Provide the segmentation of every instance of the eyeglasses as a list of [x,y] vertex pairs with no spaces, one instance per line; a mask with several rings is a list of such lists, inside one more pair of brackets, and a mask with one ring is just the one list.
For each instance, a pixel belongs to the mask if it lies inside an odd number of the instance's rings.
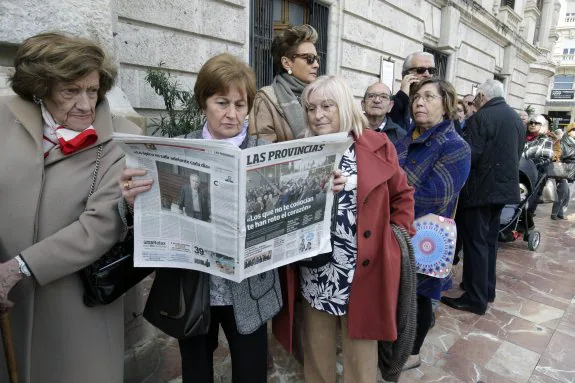
[[418,74],[423,74],[427,71],[430,75],[434,75],[437,73],[437,69],[434,67],[415,67],[408,69],[409,72],[414,71]]
[[542,125],[542,123],[534,121],[530,121],[529,124],[532,125]]
[[422,99],[427,103],[429,103],[431,102],[437,98],[442,98],[442,96],[430,93],[429,93],[422,94],[416,94],[412,97],[414,103],[418,102],[421,98]]
[[294,54],[293,53],[292,58],[302,58],[306,61],[308,65],[313,65],[315,61],[317,61],[319,65],[320,61],[320,56],[309,53],[303,53],[301,54]]
[[383,101],[389,101],[391,98],[391,96],[385,93],[367,93],[365,96],[366,100],[370,101],[374,101],[377,98],[381,99]]

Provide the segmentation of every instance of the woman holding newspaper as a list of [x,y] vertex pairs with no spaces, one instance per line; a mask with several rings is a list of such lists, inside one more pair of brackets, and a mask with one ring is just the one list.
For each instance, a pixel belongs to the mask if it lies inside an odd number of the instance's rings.
[[[267,321],[277,314],[282,306],[282,298],[277,270],[272,270],[247,279],[238,284],[215,276],[210,276],[211,323],[207,334],[193,336],[179,341],[183,372],[183,382],[213,382],[213,353],[218,344],[218,332],[221,324],[228,341],[232,360],[232,377],[234,383],[262,383],[267,381]],[[202,129],[188,134],[184,138],[225,140],[243,149],[266,143],[261,140],[247,135],[248,126],[245,117],[252,106],[256,89],[254,72],[243,61],[229,54],[225,53],[211,58],[204,65],[199,72],[194,89],[196,99],[206,116],[206,122]],[[119,182],[125,200],[129,206],[133,206],[135,197],[140,193],[150,189],[152,181],[132,178],[145,175],[145,171],[138,169],[125,169]],[[346,179],[339,177],[336,183],[340,184]]]
[[[398,300],[401,258],[400,249],[391,228],[392,222],[413,234],[413,189],[408,185],[406,176],[399,166],[394,146],[387,137],[366,129],[368,124],[344,79],[332,76],[322,76],[307,87],[302,94],[302,103],[305,109],[306,135],[313,136],[349,131],[354,141],[344,154],[339,167],[347,181],[344,188],[336,197],[337,206],[332,223],[333,253],[318,256],[324,259],[323,265],[300,265],[299,285],[289,286],[288,296],[295,297],[299,292],[303,297],[303,326],[304,372],[306,382],[334,382],[336,378],[336,328],[341,324],[344,355],[344,382],[371,383],[376,382],[377,364],[377,340],[393,341],[397,339],[396,309]],[[273,327],[277,337],[287,349],[291,351],[293,331],[293,312],[289,312],[294,304],[286,304]]]
[[[471,153],[468,145],[455,130],[453,121],[457,112],[457,95],[452,85],[442,79],[427,79],[415,85],[410,97],[412,114],[414,123],[406,136],[396,143],[399,162],[405,171],[409,184],[415,188],[415,218],[417,219],[430,213],[449,218],[454,216],[459,193],[467,178],[470,170]],[[442,279],[420,274],[418,274],[417,299],[417,325],[416,336],[412,354],[403,369],[415,368],[421,364],[419,353],[432,321],[432,298],[439,300],[442,287]]]

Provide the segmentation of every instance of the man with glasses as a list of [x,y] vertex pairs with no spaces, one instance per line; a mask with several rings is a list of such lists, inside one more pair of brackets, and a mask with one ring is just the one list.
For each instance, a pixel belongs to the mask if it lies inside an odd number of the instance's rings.
[[471,170],[466,183],[460,194],[458,210],[456,215],[457,227],[463,243],[463,281],[461,286],[465,293],[458,298],[441,297],[441,301],[453,308],[483,315],[487,308],[488,302],[494,302],[495,296],[497,245],[501,210],[505,204],[516,204],[520,203],[519,186],[519,162],[525,143],[526,130],[518,115],[505,101],[503,83],[490,79],[478,87],[474,102],[477,112],[467,121],[466,140],[471,148]]
[[394,144],[401,138],[405,136],[406,131],[392,121],[387,115],[394,105],[389,87],[381,82],[377,82],[368,87],[362,100],[361,103],[362,108],[369,122],[369,127],[376,131],[386,133],[388,137]]
[[411,123],[411,118],[409,110],[409,97],[411,86],[419,81],[433,77],[437,72],[435,66],[434,57],[431,53],[423,52],[416,52],[407,56],[403,64],[402,71],[402,77],[401,88],[396,94],[394,98],[394,105],[389,115],[394,122],[407,131]]

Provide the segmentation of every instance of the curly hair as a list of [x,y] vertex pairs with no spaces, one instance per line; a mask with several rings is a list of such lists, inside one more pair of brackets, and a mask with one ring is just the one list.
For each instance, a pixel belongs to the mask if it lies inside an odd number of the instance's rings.
[[114,85],[117,75],[117,67],[99,44],[89,39],[73,36],[58,32],[39,34],[26,39],[17,51],[14,64],[15,71],[9,80],[12,88],[15,93],[26,100],[33,101],[35,97],[41,99],[48,97],[56,83],[71,83],[88,75],[94,71],[98,71],[100,78],[100,87],[98,93],[98,103]]
[[313,27],[307,24],[289,28],[277,34],[272,42],[271,49],[275,72],[276,74],[281,73],[285,70],[282,65],[281,61],[282,57],[291,57],[296,53],[298,48],[301,43],[308,42],[315,44],[318,38],[318,33]]

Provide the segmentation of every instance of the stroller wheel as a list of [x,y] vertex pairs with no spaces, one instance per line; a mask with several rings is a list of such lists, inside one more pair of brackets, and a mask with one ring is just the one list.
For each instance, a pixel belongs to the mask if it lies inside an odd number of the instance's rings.
[[540,232],[538,231],[530,231],[528,234],[528,246],[529,250],[534,251],[539,247],[540,241]]

